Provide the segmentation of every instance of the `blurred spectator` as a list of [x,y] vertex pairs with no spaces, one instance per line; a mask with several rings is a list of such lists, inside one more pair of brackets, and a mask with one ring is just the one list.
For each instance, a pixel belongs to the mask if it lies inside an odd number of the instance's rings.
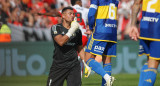
[[[71,6],[71,4],[70,0],[0,0],[0,14],[1,20],[0,22],[11,23],[17,26],[23,26],[35,28],[49,28],[50,30],[51,25],[54,25],[58,23],[61,23],[61,19],[60,17],[56,17],[43,16],[36,15],[36,13],[46,13],[44,14],[50,13],[54,16],[54,14],[57,15],[56,12],[62,9],[67,6]],[[133,2],[133,0],[120,0],[120,3],[118,9],[118,38],[119,40],[123,40],[128,38],[128,32],[127,27],[130,23],[130,19],[131,9]],[[82,0],[82,6],[85,7],[89,8],[90,0]],[[141,17],[139,17],[138,19],[140,22]],[[140,13],[139,15],[141,15]]]
[[33,27],[34,23],[34,19],[31,13],[27,13],[23,11],[22,10],[19,18],[20,18],[20,21],[22,21],[22,25],[25,26],[29,27]]
[[32,5],[32,1],[30,0],[22,0],[21,5],[22,7],[21,8],[25,11],[27,11],[31,9]]
[[118,11],[118,32],[117,30],[118,34],[117,33],[118,37],[118,40],[124,40],[125,39],[129,37],[127,37],[128,33],[127,32],[125,33],[126,28],[130,22],[130,18],[132,3],[133,5],[133,0],[121,0],[120,4],[119,2]]
[[1,28],[3,24],[4,23],[0,22],[0,31],[1,29]]
[[1,23],[0,28],[0,42],[11,42],[11,31],[7,24],[5,23],[0,22]]
[[7,13],[9,10],[8,8],[10,5],[8,1],[0,0],[0,42],[11,42],[11,31],[9,27],[7,26],[7,22],[9,17]]
[[0,19],[1,25],[3,23],[7,23],[7,20],[9,17],[5,11],[1,8],[0,9]]
[[90,4],[90,0],[82,0],[82,6],[88,8],[89,8]]
[[9,22],[18,26],[22,26],[22,20],[21,22],[19,15],[20,17],[21,13],[20,9],[16,6],[16,7],[12,9],[11,14],[13,16],[10,16],[10,20],[12,20]]
[[64,7],[66,7],[70,5],[69,1],[65,0],[57,0],[57,8],[60,8],[61,7],[61,3],[63,3]]
[[[61,23],[61,19],[58,17],[39,16],[34,13],[36,13],[40,12],[41,13],[53,13],[57,10],[60,10],[67,6],[71,5],[70,0],[0,0],[0,8],[4,9],[1,12],[2,15],[1,15],[3,19],[2,19],[3,21],[6,20],[6,23],[10,23],[15,25],[18,26],[34,27],[39,28],[50,28],[51,25],[54,25],[58,23]],[[90,0],[83,0],[82,4],[83,2],[84,6],[85,4],[86,6],[89,1]]]
[[43,2],[46,2],[49,6],[54,5],[56,4],[56,0],[43,0]]
[[64,8],[64,4],[62,3],[61,2],[61,7],[57,10],[62,10]]

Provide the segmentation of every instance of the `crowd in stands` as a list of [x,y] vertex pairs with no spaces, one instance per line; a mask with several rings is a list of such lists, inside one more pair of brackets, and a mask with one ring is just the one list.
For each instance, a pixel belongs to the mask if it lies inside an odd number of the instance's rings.
[[41,12],[41,13],[53,11],[51,10],[56,9],[55,4],[55,0],[42,0],[44,1],[40,0],[0,0],[1,10],[5,16],[3,16],[4,19],[1,20],[4,20],[5,18],[5,21],[12,24],[19,26],[35,27],[40,28],[38,27],[47,28],[51,26],[51,25],[56,24],[58,23],[58,19],[55,17],[39,16],[35,13],[37,12]]
[[[60,17],[53,17],[47,16],[37,15],[37,13],[43,13],[52,12],[56,10],[58,11],[62,9],[67,6],[71,6],[70,0],[0,0],[0,23],[9,23],[13,24],[17,26],[22,26],[38,28],[46,28],[50,29],[51,25],[54,25],[60,23],[61,21]],[[120,2],[118,8],[118,39],[121,40],[127,39],[128,31],[128,27],[130,23],[130,17],[132,5],[134,0],[120,0]],[[90,0],[82,0],[83,5],[84,7],[89,8],[90,2]]]
[[130,21],[131,11],[132,5],[134,1],[135,0],[121,0],[118,7],[118,26],[117,30],[118,28],[117,33],[118,36],[116,37],[120,40],[128,39],[129,38],[128,35],[129,34],[128,27],[130,25]]

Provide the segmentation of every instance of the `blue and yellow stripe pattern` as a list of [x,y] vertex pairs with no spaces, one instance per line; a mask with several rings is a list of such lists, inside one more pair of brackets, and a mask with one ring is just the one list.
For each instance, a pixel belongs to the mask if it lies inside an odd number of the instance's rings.
[[142,17],[140,27],[140,37],[141,35],[140,39],[155,41],[160,41],[160,0],[143,0],[142,11]]
[[89,28],[92,30],[94,30],[93,35],[93,39],[97,41],[98,41],[114,42],[114,44],[117,40],[117,13],[118,3],[120,3],[116,0],[91,0],[91,3],[88,15]]

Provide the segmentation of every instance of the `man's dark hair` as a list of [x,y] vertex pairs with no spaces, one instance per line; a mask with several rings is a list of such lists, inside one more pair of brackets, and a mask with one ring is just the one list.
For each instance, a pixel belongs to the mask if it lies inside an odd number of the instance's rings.
[[66,10],[70,9],[68,10],[73,10],[73,8],[71,7],[66,7],[62,9],[62,12],[63,14]]
[[72,6],[76,4],[77,1],[82,1],[80,0],[71,0],[71,2]]

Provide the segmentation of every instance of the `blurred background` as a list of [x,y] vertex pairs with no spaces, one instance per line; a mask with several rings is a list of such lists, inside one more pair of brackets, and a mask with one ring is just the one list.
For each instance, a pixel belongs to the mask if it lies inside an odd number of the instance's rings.
[[[55,11],[59,11],[65,7],[67,6],[71,6],[70,0],[0,0],[0,23],[2,26],[2,28],[7,27],[8,33],[12,34],[11,35],[11,40],[9,40],[13,42],[18,41],[50,41],[52,40],[50,34],[48,34],[48,32],[51,26],[62,22],[60,17],[53,17],[42,15],[37,15],[37,13],[52,13]],[[129,39],[128,34],[128,27],[130,23],[130,17],[133,0],[120,0],[120,2],[118,8],[118,16],[117,14],[118,20],[118,40],[127,40]],[[89,8],[90,2],[90,0],[82,0],[82,6],[86,8]],[[138,18],[137,24],[139,24],[139,21],[141,17],[141,13],[140,12],[137,18]],[[33,35],[32,37],[30,36]],[[42,33],[43,31],[43,35]]]
[[[1,27],[0,34],[0,86],[46,86],[47,77],[52,61],[53,52],[54,48],[51,35],[50,34],[50,30],[51,26],[62,22],[60,17],[52,17],[43,15],[39,15],[36,13],[51,13],[55,11],[59,11],[67,6],[71,6],[70,0],[0,0],[0,29]],[[138,42],[132,41],[129,39],[128,32],[128,28],[130,24],[130,18],[132,6],[134,0],[120,0],[118,8],[118,27],[117,36],[118,40],[117,51],[117,57],[112,59],[112,73],[116,78],[115,86],[137,86],[138,84],[139,73],[142,66],[146,60],[145,56],[138,57]],[[101,77],[93,72],[92,71],[92,75],[88,78],[82,78],[82,86],[100,86],[101,82]],[[84,8],[89,8],[90,0],[82,0],[82,4]],[[137,22],[137,27],[142,16],[141,11],[137,17],[138,21]],[[158,73],[157,80],[155,86],[159,86],[160,82],[158,82],[160,79]],[[160,66],[157,71],[160,71]],[[94,79],[97,82],[93,82]],[[66,83],[63,84],[66,86]]]

